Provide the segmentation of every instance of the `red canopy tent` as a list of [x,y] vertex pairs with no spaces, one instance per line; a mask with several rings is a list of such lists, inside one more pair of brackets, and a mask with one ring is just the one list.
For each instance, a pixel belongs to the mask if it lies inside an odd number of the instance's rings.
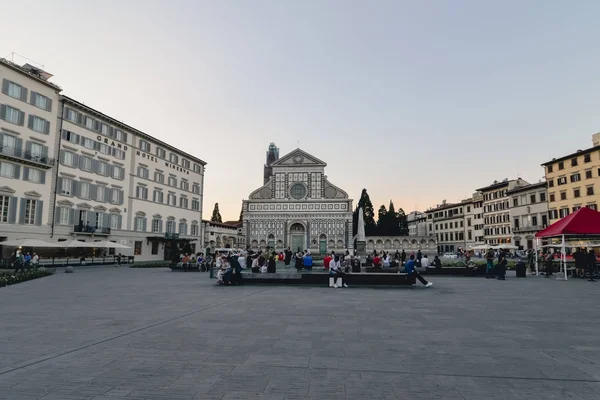
[[586,207],[583,207],[571,214],[559,220],[543,230],[536,233],[535,238],[542,238],[557,237],[571,235],[581,236],[592,235],[600,235],[600,212],[591,209]]
[[[575,212],[559,220],[535,235],[536,239],[558,237],[562,237],[561,252],[561,267],[564,271],[564,278],[567,279],[565,247],[565,237],[571,237],[600,236],[600,212],[584,207],[579,209]],[[537,265],[537,250],[536,252],[536,267]]]

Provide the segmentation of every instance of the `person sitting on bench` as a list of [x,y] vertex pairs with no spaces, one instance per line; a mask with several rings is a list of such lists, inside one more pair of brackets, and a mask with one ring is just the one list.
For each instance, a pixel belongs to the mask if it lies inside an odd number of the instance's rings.
[[343,287],[347,288],[348,286],[345,281],[346,279],[346,274],[341,270],[341,266],[340,259],[339,255],[335,255],[334,259],[330,262],[330,268],[329,272],[330,276],[333,275],[334,279],[334,288],[338,288],[337,281],[338,277],[342,278],[343,286]]
[[421,282],[426,287],[431,287],[433,282],[429,282],[422,277],[415,269],[415,256],[411,253],[409,260],[405,265],[405,270],[409,277],[413,276]]

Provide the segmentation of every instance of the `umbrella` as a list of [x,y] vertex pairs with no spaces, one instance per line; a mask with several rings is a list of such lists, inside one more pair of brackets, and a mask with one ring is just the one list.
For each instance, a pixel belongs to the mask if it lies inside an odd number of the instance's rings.
[[94,247],[99,248],[105,248],[124,249],[132,249],[130,248],[132,247],[121,244],[115,242],[107,241],[99,241],[101,242],[96,242],[94,243]]
[[0,245],[6,246],[19,247],[46,248],[62,247],[57,243],[46,242],[42,240],[36,239],[18,239],[16,240],[11,240],[3,242],[0,242]]
[[93,248],[97,246],[94,243],[90,242],[83,242],[76,240],[74,240],[70,242],[61,242],[65,244],[64,245],[59,247],[74,248]]

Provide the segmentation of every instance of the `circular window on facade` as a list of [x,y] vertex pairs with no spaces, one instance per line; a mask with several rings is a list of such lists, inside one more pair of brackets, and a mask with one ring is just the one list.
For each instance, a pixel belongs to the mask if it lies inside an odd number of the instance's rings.
[[307,194],[307,190],[305,186],[301,183],[296,183],[291,186],[290,193],[291,197],[297,200],[303,199],[306,195]]

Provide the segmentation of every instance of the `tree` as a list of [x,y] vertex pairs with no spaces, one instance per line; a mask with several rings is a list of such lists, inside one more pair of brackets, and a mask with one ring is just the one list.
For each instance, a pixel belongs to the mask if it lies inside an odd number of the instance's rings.
[[363,189],[361,193],[360,199],[353,214],[353,235],[357,235],[358,223],[358,210],[362,207],[364,215],[365,229],[365,233],[367,236],[375,234],[377,229],[374,217],[374,209],[371,201],[366,189]]
[[378,211],[377,229],[377,233],[378,235],[387,236],[387,216],[388,212],[386,209],[385,205],[381,205]]
[[399,236],[401,231],[399,225],[399,215],[396,211],[392,200],[391,199],[389,205],[385,223],[387,235],[392,236]]
[[399,228],[399,235],[402,236],[408,236],[409,232],[408,225],[407,217],[403,209],[401,207],[397,213],[397,224]]
[[219,211],[218,203],[215,203],[211,219],[211,222],[215,222],[222,223],[222,218]]

